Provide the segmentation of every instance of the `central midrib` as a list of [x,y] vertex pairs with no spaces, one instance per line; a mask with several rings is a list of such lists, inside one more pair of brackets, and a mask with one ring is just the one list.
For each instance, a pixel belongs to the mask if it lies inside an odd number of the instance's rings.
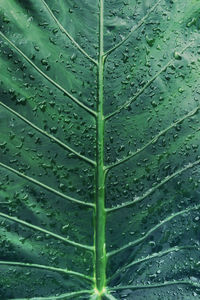
[[103,15],[104,5],[103,0],[99,0],[99,47],[98,70],[98,100],[96,124],[96,189],[96,200],[95,223],[95,288],[96,292],[99,296],[99,300],[101,299],[101,295],[105,292],[106,279],[106,256],[105,233],[106,218],[105,205],[105,178],[104,155],[104,122],[105,124],[103,108],[104,96],[104,61],[103,24]]

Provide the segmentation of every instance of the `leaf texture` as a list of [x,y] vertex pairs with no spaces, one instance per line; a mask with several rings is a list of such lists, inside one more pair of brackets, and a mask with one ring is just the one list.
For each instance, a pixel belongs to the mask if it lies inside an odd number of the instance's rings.
[[42,299],[145,300],[200,299],[199,252],[200,191],[199,187],[200,159],[199,143],[200,137],[200,92],[199,88],[200,60],[200,1],[157,0],[108,0],[59,1],[47,0],[0,0],[0,7],[0,176],[0,270],[0,299]]

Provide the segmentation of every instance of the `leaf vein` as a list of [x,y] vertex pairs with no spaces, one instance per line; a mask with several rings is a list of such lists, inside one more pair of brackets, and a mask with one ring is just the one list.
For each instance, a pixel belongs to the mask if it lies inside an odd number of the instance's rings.
[[158,138],[165,134],[165,133],[180,123],[181,123],[186,119],[193,116],[200,110],[200,106],[197,107],[181,118],[173,123],[163,130],[159,132],[156,136],[141,148],[134,152],[130,153],[130,155],[119,160],[112,164],[105,167],[105,169],[110,170],[115,167],[127,161],[136,155],[140,153],[144,150],[150,145],[154,143],[158,140]]
[[175,252],[176,252],[187,249],[195,249],[199,251],[199,248],[194,246],[177,246],[170,248],[166,250],[158,252],[136,260],[125,266],[119,269],[109,278],[108,277],[108,282],[109,282],[119,274],[122,272],[123,272],[128,269],[134,265],[139,264],[137,263],[145,262],[152,259],[159,257],[161,257],[170,253]]
[[69,297],[78,296],[84,294],[92,294],[93,292],[93,290],[79,290],[81,291],[72,292],[63,294],[56,296],[39,297],[29,298],[31,297],[25,298],[17,298],[7,299],[10,300],[52,300],[61,299],[61,300],[65,299]]
[[[107,120],[114,116],[115,115],[121,112],[121,110],[127,107],[139,97],[152,83],[155,79],[171,65],[175,59],[176,58],[173,58],[152,77],[144,86],[144,87],[139,90],[136,94],[123,104],[114,111],[106,116],[105,115],[105,120]],[[181,50],[180,53],[181,55],[187,48],[191,46],[191,44],[188,45]]]
[[26,175],[20,172],[15,169],[14,169],[7,165],[0,162],[0,166],[10,171],[27,180],[49,191],[63,198],[75,203],[89,207],[94,207],[94,204],[92,203],[87,203],[69,196],[66,195],[54,189],[53,188],[46,185],[33,178]]
[[132,34],[134,32],[145,23],[146,20],[149,16],[156,8],[161,1],[162,0],[160,0],[150,9],[149,10],[145,16],[141,19],[137,25],[132,27],[128,35],[121,41],[112,48],[105,53],[105,56],[107,56],[119,47],[129,39],[129,38]]
[[197,206],[190,207],[186,209],[175,213],[169,216],[161,221],[153,227],[148,231],[147,231],[145,235],[139,238],[132,242],[130,242],[122,247],[112,251],[107,254],[107,257],[110,257],[119,253],[124,250],[125,250],[130,247],[132,247],[142,242],[147,238],[148,238],[150,234],[159,228],[164,224],[170,221],[176,217],[179,216],[189,213],[191,211],[200,209],[200,205],[195,205]]
[[80,52],[85,55],[88,59],[96,65],[98,65],[98,62],[91,57],[82,47],[78,44],[68,32],[62,25],[58,20],[50,8],[44,0],[41,0],[49,13],[54,20],[57,24],[61,32],[67,36]]
[[9,261],[0,261],[0,265],[16,266],[23,267],[32,268],[36,268],[46,270],[63,273],[65,274],[74,275],[88,280],[93,282],[93,278],[84,274],[77,272],[66,269],[59,268],[45,265],[30,263],[19,262]]
[[80,101],[70,93],[61,86],[51,78],[47,75],[38,67],[18,48],[15,44],[11,41],[0,31],[0,36],[17,51],[32,67],[34,67],[35,70],[52,84],[66,95],[75,103],[81,107],[94,116],[96,116],[96,112],[91,109]]
[[91,246],[89,246],[75,242],[67,238],[65,238],[61,236],[43,228],[39,226],[31,224],[31,223],[25,221],[15,217],[9,215],[4,213],[0,212],[0,216],[4,218],[20,224],[28,227],[35,230],[42,232],[51,236],[68,244],[77,247],[82,248],[88,250],[93,251],[93,247]]
[[132,285],[122,286],[118,286],[111,288],[108,289],[111,291],[127,289],[140,289],[153,288],[166,286],[171,285],[175,285],[182,284],[189,285],[200,288],[200,284],[199,283],[188,280],[175,280],[173,281],[166,281],[162,283],[151,284],[147,285]]
[[83,155],[82,155],[78,152],[69,146],[64,143],[60,140],[47,132],[44,130],[40,128],[24,117],[20,114],[16,112],[8,106],[6,105],[2,102],[0,102],[0,106],[1,105],[6,109],[19,118],[25,122],[33,128],[42,134],[54,141],[62,147],[73,153],[80,158],[89,163],[93,165],[95,165],[95,161],[94,161]]
[[122,208],[127,207],[145,199],[147,197],[153,193],[159,188],[169,181],[170,180],[186,171],[187,170],[194,167],[195,166],[199,164],[200,164],[200,160],[198,160],[196,161],[188,164],[182,168],[178,170],[172,174],[166,177],[159,183],[153,187],[151,188],[147,191],[141,196],[140,197],[136,197],[131,201],[126,202],[121,205],[119,205],[115,207],[107,208],[107,212],[110,212],[118,210]]

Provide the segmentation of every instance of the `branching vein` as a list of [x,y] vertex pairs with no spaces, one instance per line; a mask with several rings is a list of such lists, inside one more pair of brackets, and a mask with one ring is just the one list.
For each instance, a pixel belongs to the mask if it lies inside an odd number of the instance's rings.
[[112,251],[107,254],[108,257],[110,257],[119,253],[124,250],[125,250],[130,247],[132,247],[142,242],[147,238],[149,237],[151,233],[155,231],[166,223],[170,221],[176,217],[179,216],[189,213],[191,211],[195,210],[199,210],[200,206],[200,205],[195,205],[197,206],[190,207],[186,209],[175,213],[164,219],[159,223],[153,227],[141,237],[132,242],[130,242],[127,244],[118,249]]
[[72,270],[65,269],[49,266],[39,264],[29,263],[20,262],[8,261],[0,261],[0,265],[12,266],[21,267],[30,268],[34,268],[51,271],[55,272],[62,273],[70,275],[74,275],[82,278],[93,282],[93,278],[78,272],[70,271]]
[[117,44],[112,48],[105,53],[105,56],[109,55],[111,53],[118,48],[128,40],[129,38],[133,33],[134,32],[144,24],[146,20],[149,16],[156,8],[161,1],[162,0],[160,0],[150,9],[149,9],[148,13],[141,19],[137,25],[132,27],[129,33],[122,41]]
[[10,171],[27,180],[49,191],[65,199],[75,203],[89,207],[94,207],[94,204],[90,203],[87,203],[69,196],[66,195],[42,183],[35,179],[20,172],[15,169],[14,169],[7,165],[0,162],[0,167],[2,167]]
[[172,281],[166,281],[162,283],[151,283],[147,285],[132,285],[122,286],[118,286],[111,288],[108,289],[111,291],[121,290],[128,289],[144,289],[153,288],[157,288],[170,285],[177,285],[179,284],[190,285],[194,287],[200,288],[200,284],[197,282],[196,282],[189,280],[176,280]]
[[73,153],[81,159],[93,165],[97,164],[92,160],[88,158],[76,151],[72,148],[61,141],[52,135],[40,128],[24,117],[20,114],[15,111],[5,104],[1,102],[0,101],[0,105],[1,105],[6,109],[19,118],[25,122],[33,128],[42,134],[49,138],[53,141],[55,142],[62,147]]
[[58,20],[55,16],[54,14],[47,4],[44,0],[41,0],[49,13],[56,23],[60,29],[62,33],[64,33],[71,41],[81,53],[85,55],[88,59],[96,65],[99,63],[95,60],[87,53],[86,52],[73,38],[66,30]]
[[200,249],[194,246],[177,246],[170,248],[166,250],[155,253],[151,255],[149,255],[145,257],[138,259],[123,267],[117,270],[108,280],[109,283],[110,281],[121,273],[133,266],[140,263],[145,262],[149,260],[151,260],[155,258],[161,257],[168,254],[174,252],[178,252],[187,249],[195,249],[199,251]]
[[43,297],[39,297],[29,298],[31,297],[25,298],[17,298],[7,299],[10,300],[55,300],[59,299],[63,300],[69,298],[69,299],[73,299],[73,297],[74,297],[85,294],[92,294],[93,292],[93,290],[79,290],[81,291],[72,292],[59,295],[55,296]]
[[62,87],[60,85],[47,75],[38,67],[18,48],[15,44],[11,41],[1,32],[0,31],[0,36],[18,52],[32,67],[34,67],[35,70],[52,84],[66,95],[74,102],[91,114],[94,116],[96,116],[96,112],[91,109],[81,102],[75,97],[70,93]]
[[138,202],[143,200],[147,197],[153,193],[162,186],[170,180],[186,171],[187,170],[194,167],[195,166],[199,164],[200,164],[200,160],[198,160],[193,163],[190,163],[185,166],[182,168],[178,170],[172,174],[166,177],[158,184],[151,188],[147,191],[141,196],[136,197],[131,201],[129,201],[115,207],[105,209],[108,211],[106,212],[109,212],[119,210],[119,209],[130,206]]
[[184,116],[180,119],[176,121],[166,128],[158,133],[155,137],[142,147],[135,152],[131,152],[127,157],[121,159],[114,163],[105,167],[107,168],[105,169],[109,170],[127,161],[144,150],[145,149],[150,145],[155,143],[159,138],[160,136],[165,135],[166,132],[175,127],[179,124],[183,122],[186,119],[193,116],[200,110],[200,106],[199,106]]
[[105,296],[107,299],[112,300],[117,300],[115,297],[108,293],[106,293]]
[[[139,90],[136,94],[123,104],[117,109],[113,112],[104,117],[106,121],[115,115],[121,112],[121,110],[127,107],[132,103],[148,88],[155,80],[158,76],[162,73],[172,64],[175,59],[176,58],[172,59],[163,67],[144,85],[144,87]],[[181,52],[180,50],[180,54],[182,54],[185,50],[191,46],[191,44],[190,44],[185,47]]]
[[93,251],[93,247],[78,243],[70,240],[71,239],[65,238],[63,237],[50,231],[38,226],[34,225],[30,223],[15,217],[9,215],[4,213],[0,212],[0,217],[2,217],[9,220],[20,224],[24,226],[28,227],[37,231],[39,231],[49,235],[70,245],[81,248],[88,250]]

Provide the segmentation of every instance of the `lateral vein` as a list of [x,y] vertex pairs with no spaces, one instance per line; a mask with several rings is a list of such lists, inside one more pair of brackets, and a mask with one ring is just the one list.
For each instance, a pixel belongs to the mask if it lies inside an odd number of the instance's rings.
[[20,224],[26,226],[30,228],[44,233],[50,235],[55,238],[73,246],[81,248],[88,250],[93,251],[93,247],[78,243],[71,240],[67,238],[65,238],[61,236],[43,228],[20,219],[9,215],[4,213],[0,212],[0,216],[4,218]]
[[162,220],[162,221],[153,227],[148,231],[141,237],[132,242],[130,242],[122,247],[112,251],[107,254],[107,257],[110,257],[117,254],[126,249],[130,247],[132,247],[142,242],[147,238],[148,238],[150,234],[159,228],[164,224],[170,221],[176,217],[181,215],[186,214],[191,211],[200,209],[200,205],[195,205],[197,206],[190,207],[186,209],[175,213]]
[[178,170],[172,174],[166,177],[158,184],[151,188],[147,191],[141,196],[140,197],[136,197],[131,201],[126,202],[121,205],[119,205],[115,207],[107,208],[106,211],[109,212],[115,211],[120,209],[126,207],[130,206],[138,202],[143,200],[147,197],[153,193],[159,188],[162,186],[170,180],[186,171],[187,170],[194,167],[195,166],[199,164],[200,164],[200,160],[198,160],[196,161],[188,164],[182,168]]
[[[152,83],[155,79],[171,65],[175,59],[176,58],[173,58],[152,77],[144,86],[144,87],[139,90],[136,94],[123,104],[114,111],[106,116],[105,115],[105,120],[107,120],[114,116],[115,115],[121,112],[121,110],[127,107],[139,97]],[[189,44],[180,51],[180,54],[182,54],[185,50],[191,46],[191,44]]]
[[93,165],[97,164],[94,162],[96,161],[94,161],[83,155],[82,155],[78,152],[69,146],[64,143],[60,140],[47,132],[44,130],[40,128],[24,117],[20,114],[15,111],[8,106],[2,102],[0,100],[0,105],[2,106],[13,114],[15,115],[22,120],[42,134],[54,141],[61,146],[69,151],[73,153],[80,158],[89,163]]
[[114,296],[108,293],[105,293],[105,297],[110,300],[117,300]]
[[112,48],[105,53],[105,56],[107,56],[122,45],[122,44],[126,42],[133,33],[134,32],[145,23],[146,20],[149,16],[155,9],[161,1],[162,0],[160,0],[150,9],[149,10],[145,16],[141,19],[137,25],[132,27],[128,35],[121,41]]
[[0,36],[6,41],[22,56],[35,70],[52,84],[66,95],[74,102],[81,107],[94,116],[96,116],[96,112],[91,109],[80,101],[70,93],[61,86],[51,78],[47,75],[38,67],[18,48],[15,44],[11,41],[0,31]]
[[92,294],[93,292],[93,290],[82,290],[78,291],[69,293],[62,294],[57,296],[41,297],[37,297],[31,298],[30,297],[26,298],[17,298],[7,299],[10,300],[52,300],[61,299],[61,300],[65,299],[69,297],[78,296],[84,294]]
[[55,194],[63,198],[75,203],[89,207],[94,207],[94,204],[92,203],[87,203],[69,196],[66,195],[42,183],[35,179],[20,172],[15,169],[14,169],[7,165],[0,162],[0,166],[10,171],[27,180]]
[[166,286],[171,285],[175,285],[182,284],[189,285],[200,288],[200,284],[198,282],[194,282],[189,280],[176,280],[172,281],[166,281],[162,283],[156,283],[145,285],[132,285],[122,286],[118,286],[111,288],[108,289],[111,291],[127,289],[140,289],[153,288]]
[[154,253],[151,255],[146,256],[136,260],[125,266],[117,270],[108,280],[108,282],[109,282],[119,274],[122,272],[123,272],[128,269],[134,265],[139,264],[137,263],[145,262],[152,259],[159,257],[161,257],[170,253],[174,252],[178,252],[182,250],[189,249],[194,249],[199,251],[200,249],[198,247],[192,246],[174,246],[176,247],[172,247],[166,250],[155,253]]
[[128,156],[121,159],[110,165],[106,166],[106,169],[109,170],[110,170],[115,167],[127,161],[144,150],[145,149],[150,145],[156,142],[160,136],[164,135],[165,133],[180,123],[181,123],[186,119],[193,116],[200,110],[200,106],[199,106],[195,108],[195,109],[191,111],[180,119],[176,121],[163,130],[159,132],[155,137],[142,147],[136,151],[131,153]]
[[55,267],[38,264],[30,263],[19,262],[11,261],[0,261],[0,265],[17,266],[21,267],[34,268],[46,270],[62,273],[66,274],[73,275],[80,277],[93,282],[93,278],[78,272],[73,271],[66,269],[59,268]]
[[67,36],[70,40],[82,54],[83,54],[92,62],[96,65],[98,65],[98,62],[94,59],[79,45],[68,32],[62,25],[58,20],[50,8],[44,0],[41,0],[49,13],[54,20],[58,26],[61,32]]

